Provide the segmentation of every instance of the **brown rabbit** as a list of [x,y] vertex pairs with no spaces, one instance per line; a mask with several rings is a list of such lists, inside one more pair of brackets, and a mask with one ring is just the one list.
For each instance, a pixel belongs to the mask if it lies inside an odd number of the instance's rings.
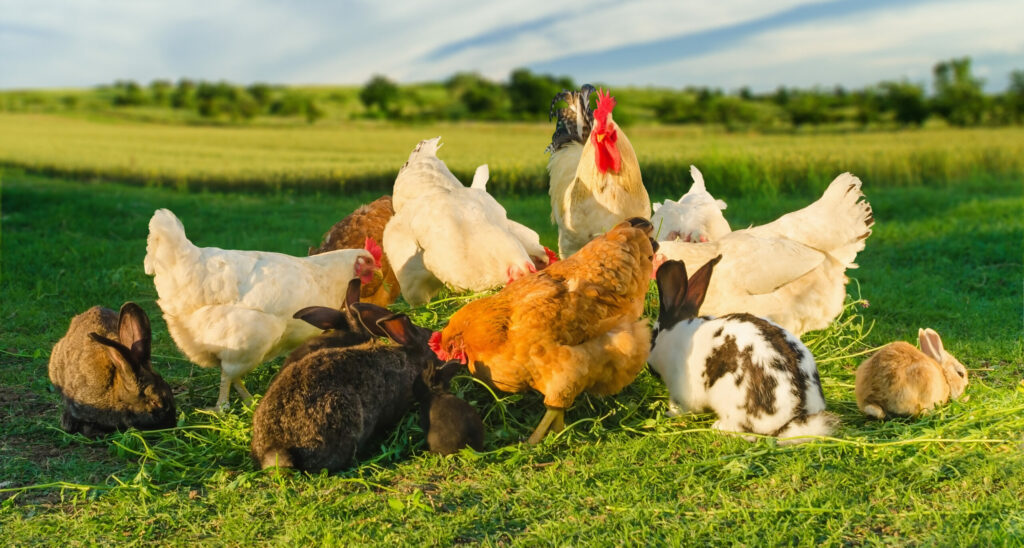
[[483,451],[483,423],[477,411],[468,403],[449,392],[451,380],[463,366],[459,361],[450,361],[442,365],[430,364],[425,367],[421,376],[423,382],[414,384],[414,393],[420,405],[420,425],[427,439],[429,451],[444,455],[455,453],[467,446],[477,451]]
[[855,393],[859,409],[867,415],[881,420],[889,415],[918,416],[962,394],[968,382],[966,367],[944,350],[939,334],[929,328],[919,330],[919,342],[921,350],[903,341],[893,342],[883,347],[860,365],[856,372]]
[[71,433],[79,432],[91,437],[126,428],[153,429],[174,427],[176,420],[176,410],[170,386],[152,369],[150,361],[151,333],[147,315],[136,303],[126,302],[119,312],[96,306],[74,317],[65,336],[57,342],[52,351],[48,367],[50,379],[62,396],[64,407],[60,427]]
[[[348,468],[356,462],[358,453],[370,446],[372,440],[385,433],[401,420],[413,402],[413,385],[421,380],[422,371],[427,365],[438,360],[427,344],[431,331],[412,324],[408,317],[368,303],[355,303],[351,308],[356,312],[363,331],[369,334],[363,343],[348,346],[351,340],[344,337],[342,321],[329,321],[332,330],[322,335],[317,348],[290,360],[274,378],[254,413],[251,452],[253,459],[262,468],[277,466],[312,471],[324,469],[332,472]],[[307,321],[320,315],[315,309],[304,309],[299,316]],[[383,344],[376,337],[387,337],[398,344]],[[330,316],[329,309],[319,312]]]

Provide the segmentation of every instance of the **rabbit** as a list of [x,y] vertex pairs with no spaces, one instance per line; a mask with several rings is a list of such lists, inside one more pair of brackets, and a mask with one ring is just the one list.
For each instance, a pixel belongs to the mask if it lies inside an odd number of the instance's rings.
[[[368,303],[355,303],[351,305],[368,340],[353,346],[323,346],[292,361],[275,376],[254,413],[251,455],[260,468],[280,467],[314,471],[325,469],[332,473],[354,465],[358,453],[369,445],[370,441],[398,423],[414,402],[413,385],[420,381],[423,368],[439,361],[426,344],[432,331],[415,326],[408,317]],[[397,344],[378,342],[377,337],[388,337]]]
[[771,321],[744,313],[729,314],[715,319],[697,316],[709,284],[714,266],[722,259],[720,254],[703,266],[688,281],[685,266],[681,261],[668,261],[661,265],[656,274],[660,300],[658,321],[655,325],[649,362],[655,373],[664,380],[670,393],[669,416],[710,409],[719,416],[713,427],[723,431],[751,433],[779,437],[781,443],[799,443],[809,441],[805,436],[827,436],[833,432],[838,420],[836,416],[825,411],[825,402],[814,357],[798,338]]
[[358,318],[358,313],[354,307],[355,303],[360,302],[361,282],[357,276],[348,283],[344,305],[338,310],[318,306],[304,308],[293,315],[294,319],[301,319],[325,331],[321,334],[309,339],[290,353],[282,364],[282,369],[310,354],[320,349],[329,347],[338,348],[353,346],[367,342],[373,337],[369,331],[364,328]]
[[948,401],[950,397],[957,398],[963,393],[968,383],[966,368],[955,358],[944,350],[940,335],[930,328],[919,329],[919,342],[921,350],[906,342],[898,341],[884,346],[860,365],[855,373],[855,394],[859,409],[868,416],[883,420],[888,415],[919,416]]
[[63,429],[71,433],[81,433],[91,438],[125,428],[152,429],[172,428],[176,425],[176,409],[171,387],[151,367],[151,331],[148,317],[141,307],[132,302],[126,302],[118,312],[97,305],[73,318],[66,334],[53,347],[48,366],[49,378],[61,395],[64,407],[60,423]]
[[446,455],[454,453],[468,446],[477,451],[483,451],[483,423],[477,411],[468,403],[449,392],[450,381],[463,365],[457,361],[450,361],[439,367],[428,365],[422,372],[422,382],[414,385],[414,393],[420,405],[420,425],[427,439],[428,447],[431,452]]

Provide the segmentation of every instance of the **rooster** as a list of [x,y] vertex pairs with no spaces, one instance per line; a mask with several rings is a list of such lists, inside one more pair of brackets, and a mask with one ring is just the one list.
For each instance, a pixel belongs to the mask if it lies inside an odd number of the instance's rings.
[[691,165],[690,172],[694,181],[687,193],[682,196],[678,202],[667,199],[662,203],[653,203],[654,212],[651,219],[659,241],[669,241],[680,240],[690,242],[700,242],[716,240],[729,233],[731,229],[722,212],[727,206],[724,200],[715,200],[706,189],[702,174],[696,167]]
[[144,267],[146,274],[153,276],[160,307],[173,340],[190,360],[203,367],[220,367],[222,374],[216,409],[221,410],[227,403],[231,385],[246,401],[252,398],[241,382],[241,377],[260,364],[292,349],[321,331],[292,315],[305,307],[330,303],[340,306],[344,302],[349,281],[358,277],[364,283],[371,281],[379,265],[380,248],[371,241],[366,242],[369,249],[344,249],[302,258],[271,252],[230,250],[197,247],[187,239],[182,223],[170,210],[159,209],[150,220]]
[[444,285],[458,291],[481,291],[496,288],[514,279],[547,266],[555,255],[542,245],[536,232],[507,218],[506,210],[486,191],[487,168],[479,167],[471,187],[465,187],[436,155],[440,145],[440,137],[419,142],[398,174],[393,189],[394,216],[385,227],[383,247],[394,269],[405,301],[414,306],[427,303]]
[[646,219],[634,218],[615,226],[568,258],[508,284],[499,293],[473,301],[455,313],[445,328],[431,338],[431,346],[441,359],[455,359],[467,364],[472,374],[504,392],[520,392],[532,387],[542,393],[547,411],[528,441],[536,445],[549,431],[559,431],[564,425],[564,412],[583,390],[600,395],[615,394],[629,384],[643,367],[650,349],[650,328],[641,316],[652,270],[653,254],[657,244],[648,236],[654,228]]
[[[585,84],[579,92],[565,90],[554,97],[549,117],[557,116],[556,128],[547,150],[551,155],[548,165],[553,222],[559,227],[559,255],[564,258],[574,253],[589,241],[625,219],[633,217],[650,218],[650,201],[642,180],[637,158],[628,138],[612,117],[616,99],[601,91],[597,92],[597,109],[591,112],[588,99],[595,88]],[[564,99],[568,106],[556,111],[554,106]]]
[[770,319],[796,335],[827,327],[842,311],[845,298],[846,269],[858,267],[853,261],[863,248],[874,223],[871,207],[861,191],[861,180],[845,172],[833,180],[820,199],[800,210],[789,213],[770,223],[728,233],[715,240],[698,243],[678,241],[662,242],[655,265],[668,260],[680,260],[689,265],[701,265],[719,254],[723,257],[709,286],[701,311],[710,316],[720,316],[731,313],[748,313]]
[[[335,250],[356,248],[364,244],[367,238],[378,242],[382,241],[384,228],[394,214],[391,196],[383,196],[370,203],[359,207],[352,213],[334,225],[324,236],[322,244],[316,248],[310,247],[308,252],[309,256]],[[380,270],[371,283],[362,285],[360,296],[361,301],[385,307],[394,302],[400,294],[400,288],[396,277],[386,256],[381,258]]]

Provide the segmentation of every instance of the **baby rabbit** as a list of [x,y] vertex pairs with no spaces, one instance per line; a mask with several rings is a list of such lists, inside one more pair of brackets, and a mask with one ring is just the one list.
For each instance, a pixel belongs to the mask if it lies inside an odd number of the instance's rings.
[[[350,306],[356,312],[367,341],[353,346],[323,346],[292,361],[276,375],[254,413],[251,452],[253,459],[263,468],[278,466],[313,471],[324,469],[333,472],[347,468],[354,464],[358,452],[366,448],[371,440],[394,426],[407,412],[413,400],[413,386],[426,366],[438,360],[427,344],[432,331],[414,326],[408,317],[368,303],[356,303]],[[380,343],[377,338],[385,335],[397,344]],[[331,324],[336,331],[344,329],[343,320]],[[328,332],[320,337],[338,337],[337,333]],[[307,316],[316,311],[304,309]]]
[[884,346],[859,366],[855,376],[855,394],[858,406],[866,415],[882,420],[888,415],[918,416],[948,401],[950,397],[957,398],[963,393],[968,382],[966,367],[944,350],[939,334],[930,328],[919,329],[920,351],[909,343],[898,341]]
[[826,436],[833,432],[838,418],[825,411],[825,403],[814,358],[798,338],[768,320],[743,313],[726,315],[716,319],[697,316],[709,284],[713,268],[722,259],[720,255],[703,266],[688,280],[685,265],[679,261],[668,261],[661,265],[656,276],[660,297],[659,318],[654,330],[653,345],[649,361],[654,370],[666,383],[670,395],[669,416],[710,409],[719,416],[713,427],[724,431],[753,433],[780,437],[780,443],[799,443],[809,441],[801,436]]
[[290,353],[282,365],[282,369],[295,361],[299,361],[306,355],[321,349],[330,347],[337,348],[353,346],[369,341],[373,336],[363,326],[358,318],[359,314],[354,305],[360,301],[361,289],[361,280],[357,277],[349,282],[346,293],[345,302],[339,310],[317,306],[304,308],[293,315],[294,319],[301,319],[325,331],[321,334],[309,339]]
[[450,361],[441,366],[428,365],[422,372],[422,383],[417,383],[414,387],[414,393],[420,404],[420,425],[427,439],[429,451],[443,455],[452,454],[468,446],[477,451],[483,451],[483,423],[477,411],[468,403],[449,392],[450,381],[463,365],[457,361]]
[[95,306],[73,318],[66,334],[54,345],[48,365],[49,378],[62,396],[64,406],[60,427],[69,432],[94,437],[119,429],[134,427],[140,429],[170,428],[176,425],[175,403],[170,387],[152,368],[150,363],[151,333],[148,315],[134,302],[126,302],[117,313],[110,309]]

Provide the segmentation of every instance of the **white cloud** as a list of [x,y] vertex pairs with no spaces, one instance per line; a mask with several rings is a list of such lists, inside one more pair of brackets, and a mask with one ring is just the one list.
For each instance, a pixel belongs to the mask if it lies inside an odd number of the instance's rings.
[[[113,0],[0,0],[0,87],[83,86],[125,78],[141,80],[182,77],[290,83],[360,83],[376,72],[404,81],[437,80],[460,70],[477,70],[493,78],[504,78],[514,67],[740,24],[824,0],[734,0],[702,3],[649,0],[592,4],[530,0],[489,4],[466,0],[439,0],[431,3],[355,1],[338,3],[313,0],[286,3],[267,0],[184,0],[176,2]],[[924,81],[934,60],[968,54],[980,59],[1009,59],[1024,52],[1024,9],[1017,0],[985,0],[977,2],[927,4],[908,7],[898,4],[754,34],[714,53],[653,66],[610,66],[606,74],[573,75],[578,79],[599,80],[617,84],[706,85],[770,89],[778,85],[855,85],[904,76]],[[978,72],[1003,73],[1007,61],[976,62]],[[423,60],[441,47],[464,43],[438,59]]]
[[[616,81],[678,85],[691,84],[720,86],[729,89],[749,84],[756,90],[771,90],[779,85],[809,87],[813,85],[859,87],[888,79],[908,78],[922,83],[931,79],[931,68],[937,61],[960,56],[1009,58],[1016,55],[1018,68],[1024,68],[1024,34],[1024,8],[1001,0],[990,0],[967,3],[942,3],[902,7],[831,21],[808,23],[767,32],[739,42],[729,49],[685,60],[618,74]],[[976,72],[995,70],[976,61]]]

